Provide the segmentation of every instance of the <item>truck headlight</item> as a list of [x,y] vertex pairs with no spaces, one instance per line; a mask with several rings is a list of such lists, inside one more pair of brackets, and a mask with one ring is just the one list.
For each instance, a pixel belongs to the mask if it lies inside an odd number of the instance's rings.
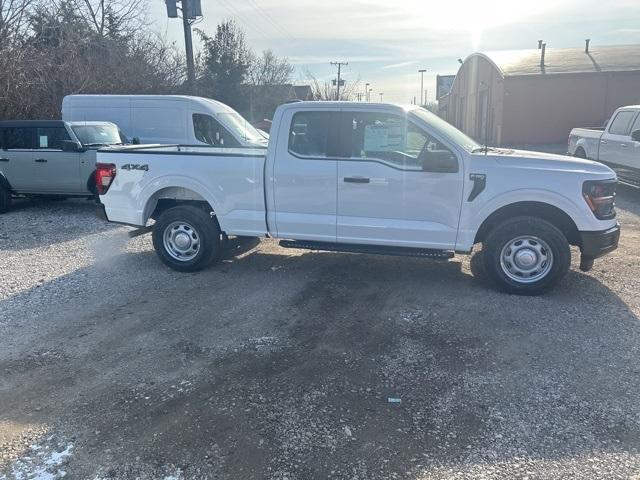
[[616,217],[615,202],[617,179],[610,179],[608,180],[592,180],[584,182],[582,192],[584,198],[587,204],[596,217],[601,220],[608,220]]

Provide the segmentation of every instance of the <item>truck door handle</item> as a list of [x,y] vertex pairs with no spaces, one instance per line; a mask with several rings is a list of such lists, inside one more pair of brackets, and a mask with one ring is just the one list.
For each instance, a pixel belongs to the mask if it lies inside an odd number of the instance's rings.
[[40,163],[46,163],[47,161],[46,159],[40,158],[38,159],[36,159],[35,162]]
[[601,143],[602,144],[606,144],[609,143],[605,140],[601,140],[600,144]]
[[347,183],[370,183],[370,179],[365,177],[344,177],[344,182]]
[[7,158],[2,157],[4,158],[0,158],[0,162],[9,162],[9,159]]
[[626,144],[621,144],[619,145],[623,148],[627,148],[628,145]]

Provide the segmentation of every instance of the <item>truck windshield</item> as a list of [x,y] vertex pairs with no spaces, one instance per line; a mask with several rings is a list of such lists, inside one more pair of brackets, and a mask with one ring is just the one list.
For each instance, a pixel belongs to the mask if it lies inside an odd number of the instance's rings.
[[74,133],[83,146],[87,146],[110,145],[124,143],[119,133],[118,128],[114,125],[76,125],[71,127]]
[[240,138],[246,141],[253,142],[265,143],[265,139],[249,122],[236,112],[230,112],[228,113],[221,113],[217,115],[219,119],[224,125],[236,138]]
[[447,137],[453,142],[459,145],[469,152],[481,147],[481,145],[449,123],[432,113],[422,108],[417,108],[410,111],[410,114],[414,115],[430,125],[435,130],[441,133]]

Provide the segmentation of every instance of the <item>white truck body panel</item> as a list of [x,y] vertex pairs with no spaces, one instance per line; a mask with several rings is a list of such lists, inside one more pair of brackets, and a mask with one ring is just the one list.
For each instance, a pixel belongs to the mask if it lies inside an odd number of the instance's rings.
[[[229,149],[174,147],[170,146],[116,151],[100,151],[98,162],[116,164],[117,174],[107,194],[101,197],[109,220],[140,226],[146,225],[159,198],[207,200],[217,216],[221,229],[229,235],[272,236],[287,239],[393,246],[403,246],[470,251],[474,244],[477,232],[485,219],[502,207],[520,202],[538,202],[557,207],[570,217],[581,232],[603,231],[617,226],[616,219],[598,220],[588,207],[582,195],[583,183],[588,180],[615,179],[613,171],[601,163],[564,156],[508,150],[471,153],[418,117],[410,121],[440,142],[458,158],[459,170],[455,173],[437,173],[419,170],[398,170],[380,161],[334,158],[316,159],[295,157],[289,150],[290,127],[295,112],[342,111],[406,113],[414,107],[338,102],[301,102],[282,106],[276,112],[266,158],[262,149]],[[486,186],[476,198],[468,200],[474,185],[471,175],[486,175]],[[148,165],[148,171],[122,168],[125,164]],[[344,179],[366,177],[368,183],[350,183]]]
[[[246,147],[259,146],[267,147],[267,140],[261,135],[257,138],[247,138],[237,133],[231,118],[242,118],[232,108],[218,101],[201,97],[174,95],[69,95],[63,98],[62,109],[62,118],[66,121],[89,121],[96,120],[115,122],[129,139],[138,138],[143,144],[157,144],[208,145],[196,137],[194,126],[194,114],[213,118],[228,130],[229,134],[233,136],[240,146]],[[244,120],[246,128],[255,131],[248,121]]]

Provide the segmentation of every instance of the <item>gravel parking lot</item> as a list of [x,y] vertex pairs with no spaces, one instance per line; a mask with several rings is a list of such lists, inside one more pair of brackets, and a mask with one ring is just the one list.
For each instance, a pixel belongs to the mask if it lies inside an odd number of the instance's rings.
[[563,478],[640,478],[640,192],[621,187],[617,206],[623,230],[619,251],[599,261],[588,275],[577,271],[577,253],[565,284],[546,296],[530,298],[500,294],[488,287],[467,256],[440,263],[419,259],[282,250],[274,241],[232,241],[229,255],[216,267],[192,275],[167,270],[155,257],[149,236],[128,240],[126,228],[103,223],[94,217],[94,204],[85,200],[45,203],[22,201],[0,223],[0,479],[109,478],[171,479],[188,478],[360,479]]

